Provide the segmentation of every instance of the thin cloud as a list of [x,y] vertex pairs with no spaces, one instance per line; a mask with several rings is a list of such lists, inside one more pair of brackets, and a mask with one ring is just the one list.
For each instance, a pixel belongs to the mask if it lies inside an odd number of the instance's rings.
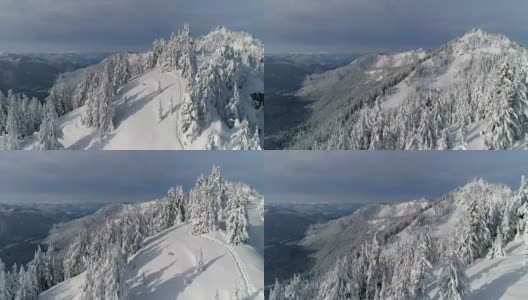
[[528,174],[528,169],[524,168],[528,163],[528,153],[520,151],[492,152],[427,151],[423,152],[411,151],[276,151],[266,153],[265,176],[265,187],[266,203],[297,202],[350,202],[361,203],[407,201],[424,197],[434,199],[461,185],[477,177],[482,177],[493,182],[504,183],[516,188],[519,184],[521,175]]
[[521,0],[496,1],[492,0],[470,0],[466,1],[448,0],[443,1],[427,0],[403,0],[399,1],[387,0],[332,0],[328,1],[310,0],[267,0],[265,5],[265,40],[267,52],[345,52],[354,53],[395,51],[412,48],[434,48],[458,36],[475,27],[480,27],[490,31],[503,33],[522,43],[528,42],[528,20],[525,16],[525,12],[528,8],[528,2]]
[[190,152],[176,151],[98,151],[94,152],[74,151],[61,151],[59,152],[5,152],[0,157],[0,202],[28,203],[33,202],[73,202],[77,201],[90,202],[128,202],[149,200],[164,195],[171,185],[182,185],[187,189],[191,188],[199,174],[209,174],[213,164],[219,165],[225,177],[232,180],[243,181],[258,189],[262,190],[262,152],[244,152],[224,151],[218,152],[194,151]]
[[94,0],[90,1],[68,0],[2,0],[0,4],[0,51],[47,52],[78,51],[88,52],[93,51],[114,51],[146,49],[155,38],[168,36],[172,32],[182,28],[184,23],[189,23],[194,35],[205,34],[216,26],[225,25],[233,29],[247,31],[257,36],[261,34],[263,20],[262,1],[228,0],[224,1],[206,0],[187,1],[183,0],[154,0],[150,1],[136,0]]

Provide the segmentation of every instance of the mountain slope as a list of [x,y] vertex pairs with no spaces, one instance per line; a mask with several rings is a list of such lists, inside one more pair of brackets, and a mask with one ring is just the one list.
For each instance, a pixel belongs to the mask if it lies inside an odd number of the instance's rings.
[[0,142],[0,148],[11,150],[30,149],[47,150],[70,149],[74,150],[103,149],[149,150],[154,149],[175,150],[210,149],[261,150],[264,121],[264,46],[260,41],[247,33],[228,30],[224,27],[217,28],[205,36],[193,39],[189,26],[185,25],[183,30],[173,34],[169,40],[157,39],[147,53],[121,53],[112,55],[98,64],[60,76],[50,90],[46,107],[32,106],[15,99],[25,99],[23,95],[9,94],[6,101],[0,101],[0,107],[17,118],[0,118],[0,128],[7,128]]
[[431,52],[426,52],[420,49],[407,52],[385,55],[369,55],[358,59],[349,65],[310,77],[296,95],[315,102],[311,106],[313,113],[289,147],[296,149],[435,149],[506,149],[522,147],[528,114],[525,108],[528,103],[526,94],[528,67],[528,51],[503,35],[487,33],[479,29],[475,29]]
[[428,294],[433,299],[524,299],[528,290],[524,286],[528,276],[526,265],[528,200],[528,181],[523,177],[518,191],[514,193],[508,185],[490,183],[478,178],[450,192],[435,202],[419,201],[388,205],[375,205],[361,209],[349,216],[316,226],[308,232],[302,245],[313,247],[315,266],[313,270],[292,278],[289,282],[275,284],[270,293],[273,297],[321,299],[423,299],[423,295]]
[[396,232],[405,228],[421,213],[431,206],[431,202],[424,200],[395,204],[373,205],[361,208],[349,216],[347,216],[321,224],[314,225],[308,230],[305,237],[301,243],[302,246],[314,252],[311,256],[315,259],[313,271],[319,273],[327,271],[328,267],[332,267],[335,260],[340,257],[348,253],[353,249],[358,249],[361,245],[370,240],[376,235],[380,238],[386,235],[390,237]]
[[[171,72],[163,73],[157,68],[141,75],[132,80],[120,90],[113,100],[114,106],[114,123],[115,129],[108,137],[100,142],[97,137],[97,130],[93,128],[87,128],[83,125],[81,120],[85,107],[79,108],[59,118],[58,123],[64,134],[63,143],[65,149],[77,150],[100,149],[125,149],[134,150],[141,149],[145,150],[164,149],[185,149],[179,138],[177,128],[177,119],[183,98],[183,89],[186,84],[186,80]],[[157,111],[161,101],[164,119],[159,121],[157,117]],[[25,144],[25,149],[31,149],[35,139],[28,139]],[[171,96],[173,100],[173,113],[170,112],[170,106]],[[158,82],[162,92],[158,94]]]
[[[193,236],[189,234],[190,224],[173,227],[147,240],[144,247],[130,259],[127,267],[126,280],[129,290],[128,299],[213,299],[217,290],[220,299],[230,299],[237,287],[240,296],[249,299],[261,299],[263,286],[263,265],[262,256],[251,247],[246,245],[238,246],[226,245],[224,233],[216,232],[201,236]],[[40,296],[39,300],[64,299],[79,299],[81,284],[84,275],[80,275],[45,292]],[[201,249],[203,254],[204,264],[204,272],[195,272]]]
[[466,269],[467,274],[471,281],[471,287],[474,292],[467,298],[472,300],[485,299],[516,300],[528,298],[528,289],[526,288],[528,283],[528,267],[520,262],[524,261],[526,245],[521,241],[513,241],[505,247],[506,258],[496,258],[492,260],[484,259],[478,261]]

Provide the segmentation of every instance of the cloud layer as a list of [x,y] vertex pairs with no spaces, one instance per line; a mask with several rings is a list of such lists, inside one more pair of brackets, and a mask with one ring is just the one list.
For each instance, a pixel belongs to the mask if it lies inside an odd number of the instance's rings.
[[265,185],[264,192],[267,203],[300,202],[350,202],[361,203],[405,201],[427,197],[434,199],[467,182],[476,177],[482,177],[491,181],[505,183],[517,189],[522,174],[528,175],[528,153],[520,151],[395,151],[271,151],[265,154]]
[[243,152],[223,151],[219,152],[197,151],[107,151],[86,152],[82,151],[34,152],[5,152],[0,155],[0,202],[73,202],[77,201],[90,202],[127,202],[148,200],[163,196],[170,186],[182,184],[186,189],[191,188],[200,174],[209,174],[213,164],[219,165],[225,178],[246,182],[258,189],[262,189],[263,165],[261,152]]
[[330,0],[326,1],[316,0],[265,0],[265,40],[267,53],[278,52],[331,52],[352,53],[381,52],[415,48],[431,48],[436,47],[458,36],[475,27],[506,34],[521,43],[528,42],[528,19],[525,14],[528,9],[528,2],[523,0],[468,0],[464,1],[454,0]]
[[194,35],[200,35],[219,25],[225,25],[234,29],[247,31],[257,36],[261,34],[263,20],[262,1],[250,0],[197,0],[193,1],[183,0],[92,0],[88,1],[76,0],[1,0],[0,5],[0,51],[46,52],[81,51],[113,51],[146,49],[155,38],[168,36],[171,32],[180,29],[186,22],[190,24]]

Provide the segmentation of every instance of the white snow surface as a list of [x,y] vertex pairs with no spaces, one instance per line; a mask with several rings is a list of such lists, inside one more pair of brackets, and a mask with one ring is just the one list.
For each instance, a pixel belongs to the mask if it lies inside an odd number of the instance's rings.
[[504,248],[506,256],[502,258],[495,258],[490,260],[485,258],[481,259],[466,269],[467,276],[470,279],[472,292],[467,298],[469,300],[489,299],[498,300],[515,300],[528,299],[528,265],[523,263],[526,249],[524,242],[520,241],[513,241]]
[[[191,224],[181,224],[166,230],[146,240],[144,247],[129,259],[126,274],[126,281],[129,288],[128,299],[132,300],[137,299],[166,300],[175,299],[213,299],[217,290],[220,299],[230,299],[236,288],[238,288],[240,297],[244,299],[263,299],[263,277],[264,273],[263,256],[250,245],[235,246],[226,244],[226,238],[223,232],[219,231],[200,236],[194,236],[189,234]],[[80,299],[83,274],[56,286],[40,295],[39,300]],[[203,272],[196,273],[196,267],[201,248],[205,267]]]
[[[178,126],[179,113],[185,92],[186,80],[175,72],[162,72],[160,68],[155,68],[133,79],[118,91],[113,100],[114,106],[114,124],[115,130],[108,134],[103,140],[99,141],[97,137],[97,130],[93,128],[88,128],[83,125],[81,120],[85,107],[77,109],[59,118],[58,123],[63,132],[64,137],[61,141],[65,149],[74,150],[189,150],[204,149],[209,131],[224,132],[228,129],[219,122],[213,122],[211,126],[203,131],[201,135],[193,143],[186,145],[181,136]],[[24,150],[32,150],[36,135],[25,139],[22,143]],[[163,118],[160,122],[157,117],[157,113],[160,100],[163,108]],[[170,111],[170,102],[173,97],[173,112]],[[161,86],[161,93],[158,94],[158,81]]]
[[[199,236],[190,235],[191,225],[187,223],[174,226],[160,233],[145,240],[144,246],[128,260],[126,278],[129,300],[141,299],[158,300],[185,299],[213,299],[217,291],[220,300],[231,300],[235,289],[239,289],[239,299],[264,299],[264,224],[258,214],[258,202],[263,200],[254,192],[247,207],[250,239],[248,245],[240,245],[236,246],[227,244],[225,233],[221,230]],[[80,300],[84,273],[63,282],[40,295],[38,300]],[[201,248],[204,261],[204,271],[198,274],[195,271]],[[145,208],[154,202],[141,203],[140,208]]]

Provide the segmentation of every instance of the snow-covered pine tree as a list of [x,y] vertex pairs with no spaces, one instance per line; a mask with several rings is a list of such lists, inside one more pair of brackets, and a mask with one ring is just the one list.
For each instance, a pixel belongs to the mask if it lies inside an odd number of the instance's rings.
[[230,148],[234,150],[255,150],[252,141],[252,136],[248,121],[245,119],[241,122],[236,119],[234,127],[235,131],[232,135],[230,139]]
[[470,285],[469,280],[465,272],[463,263],[453,251],[449,257],[442,268],[439,280],[440,291],[439,294],[439,299],[444,300],[463,300],[470,292]]
[[280,283],[279,283],[277,278],[276,277],[274,285],[270,290],[268,299],[271,300],[286,300],[284,296],[284,290]]
[[56,125],[57,119],[57,114],[54,106],[49,99],[45,105],[44,112],[44,116],[42,121],[40,125],[40,129],[38,135],[36,149],[41,150],[58,150],[63,149],[62,144],[58,140],[63,137],[62,130]]
[[45,257],[45,264],[44,268],[46,287],[50,288],[64,280],[64,277],[61,260],[56,256],[54,245],[50,244],[46,252]]
[[300,300],[302,299],[301,294],[302,294],[302,290],[300,274],[294,274],[289,283],[285,286],[284,291],[285,296],[287,299],[296,300]]
[[233,95],[227,105],[226,108],[227,124],[232,128],[235,124],[237,120],[239,120],[238,108],[240,103],[240,96],[238,90],[238,86],[236,82],[235,81],[233,91]]
[[492,114],[485,130],[484,139],[487,146],[491,149],[507,149],[511,147],[515,139],[518,138],[521,131],[520,125],[522,121],[518,112],[513,109],[517,102],[514,87],[514,71],[506,60],[501,66],[498,75],[494,93],[492,97],[494,108],[491,112]]
[[440,139],[438,141],[437,150],[447,150],[449,147],[449,142],[448,131],[447,129],[443,129],[441,133]]
[[15,300],[37,300],[39,291],[38,286],[35,268],[33,264],[29,263],[26,271],[22,265],[19,275],[19,282],[18,289],[16,293]]
[[248,222],[247,217],[246,204],[247,200],[245,199],[240,191],[234,193],[233,198],[229,199],[228,217],[226,223],[227,234],[228,243],[236,245],[243,244],[247,242],[249,238],[248,229]]
[[8,273],[7,281],[8,283],[7,288],[8,286],[7,294],[11,297],[8,299],[13,299],[15,296],[18,289],[19,284],[19,280],[18,275],[19,275],[19,271],[18,267],[16,263],[14,263],[12,267],[12,271]]
[[489,251],[487,256],[488,260],[496,257],[504,257],[505,255],[503,248],[503,242],[502,233],[503,232],[499,231],[493,243],[492,247]]
[[119,300],[126,299],[126,291],[125,272],[125,268],[126,264],[125,259],[121,253],[118,248],[114,248],[110,253],[106,260],[105,277],[104,276],[105,284],[105,291],[104,300]]
[[19,139],[20,137],[20,125],[19,115],[16,103],[15,97],[10,97],[7,120],[6,129],[8,135],[6,143],[6,150],[20,150],[21,148]]
[[251,139],[251,144],[250,148],[251,148],[254,150],[262,150],[260,142],[260,138],[258,125],[255,129],[255,131],[252,138]]
[[93,88],[90,85],[93,80],[93,73],[89,71],[87,71],[83,76],[83,77],[80,82],[77,86],[73,95],[72,102],[72,109],[76,109],[84,105],[86,101],[88,96],[89,90]]
[[194,41],[191,35],[189,24],[185,24],[183,29],[180,34],[180,40],[182,44],[181,49],[181,55],[179,59],[179,67],[181,71],[182,76],[188,80],[190,80],[194,78],[197,72],[197,63],[195,50],[194,45]]
[[87,230],[83,229],[80,234],[76,237],[70,245],[65,255],[64,261],[64,265],[65,279],[71,278],[79,274],[85,270],[87,253],[87,248],[89,244],[89,238]]
[[432,264],[430,260],[431,245],[429,244],[430,240],[428,236],[427,237],[428,233],[424,233],[424,235],[420,236],[415,254],[413,268],[411,274],[411,287],[412,285],[411,294],[413,299],[420,300],[425,300],[430,298],[427,292],[427,285],[430,277],[432,273]]
[[11,295],[8,295],[8,280],[6,270],[5,271],[5,266],[1,259],[0,260],[0,300],[11,300]]
[[217,216],[218,220],[222,220],[224,217],[224,212],[226,201],[226,196],[224,187],[223,180],[219,166],[213,165],[213,167],[209,180],[211,184],[212,195],[213,199],[217,202],[215,204],[215,208],[217,212]]
[[207,187],[207,181],[202,174],[197,180],[194,188],[192,189],[190,197],[191,212],[192,232],[194,235],[198,235],[210,232],[209,231],[209,220],[208,205],[206,197]]
[[350,269],[351,267],[349,258],[345,256],[339,259],[338,260],[333,270],[326,274],[326,275],[320,286],[317,298],[322,300],[345,299],[355,299],[356,296],[352,290],[353,288],[353,278],[351,278]]
[[515,198],[512,209],[515,216],[514,220],[516,221],[515,234],[515,239],[521,239],[523,234],[525,230],[528,219],[528,182],[524,176],[522,176],[520,185]]
[[127,83],[130,78],[130,74],[128,58],[128,54],[124,53],[119,53],[113,57],[114,63],[113,61],[113,66],[112,83],[115,91],[116,91]]
[[109,70],[105,70],[101,86],[98,110],[98,138],[101,139],[108,133],[114,130],[114,126],[113,121],[114,111],[112,102],[112,98],[115,94],[115,90],[111,84],[110,79],[108,75]]
[[[92,262],[88,265],[85,277],[85,280],[82,286],[82,291],[81,298],[84,300],[119,300],[126,299],[126,285],[124,277],[124,273],[126,264],[125,259],[123,255],[118,247],[113,247],[104,252],[104,256],[99,258],[93,257]],[[109,243],[106,247],[112,247]]]
[[192,143],[200,133],[200,127],[199,122],[200,116],[199,109],[196,103],[193,101],[192,90],[193,83],[189,83],[186,88],[186,89],[180,111],[180,123],[179,127],[184,135],[186,143]]

